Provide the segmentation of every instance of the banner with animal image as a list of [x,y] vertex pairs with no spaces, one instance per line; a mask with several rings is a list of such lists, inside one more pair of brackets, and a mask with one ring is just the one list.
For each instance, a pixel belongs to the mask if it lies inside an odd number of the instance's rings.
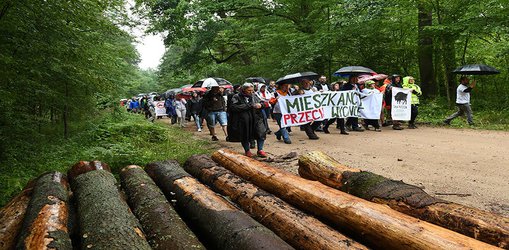
[[392,89],[392,94],[391,115],[392,119],[396,121],[409,121],[411,118],[411,89],[406,89],[394,87]]
[[156,116],[166,116],[166,108],[164,106],[164,101],[153,101],[154,105]]
[[371,117],[378,113],[377,118],[367,118],[370,119],[378,119],[381,109],[382,101],[381,94],[377,94],[363,95],[356,91],[341,91],[337,92],[329,91],[296,96],[281,96],[278,101],[281,109],[282,118],[281,123],[282,127],[295,126],[306,124],[315,121],[319,121],[327,119],[354,117],[363,117],[362,113],[367,114]]

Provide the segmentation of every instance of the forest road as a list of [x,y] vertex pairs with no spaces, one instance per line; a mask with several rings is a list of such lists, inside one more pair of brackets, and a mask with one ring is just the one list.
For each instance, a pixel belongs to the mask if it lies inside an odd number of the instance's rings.
[[[317,133],[320,139],[315,141],[307,139],[305,133],[294,127],[291,136],[293,144],[285,144],[281,141],[277,141],[274,135],[268,135],[264,150],[272,157],[286,154],[293,152],[300,154],[313,150],[323,151],[345,165],[382,175],[390,178],[421,187],[429,194],[443,199],[478,208],[499,213],[509,217],[509,132],[425,127],[400,131],[393,130],[389,127],[383,128],[381,132],[370,131],[360,132],[350,132],[350,135],[340,135],[333,124],[330,129],[331,134]],[[243,151],[240,144],[225,142],[225,137],[220,129],[216,128],[220,140],[217,147],[227,147],[239,152]],[[292,160],[273,164],[297,175],[298,166],[297,157]],[[208,130],[193,133],[197,136],[210,141]],[[194,122],[189,122],[188,130],[195,130]],[[274,122],[270,122],[270,126],[274,132],[278,125]]]

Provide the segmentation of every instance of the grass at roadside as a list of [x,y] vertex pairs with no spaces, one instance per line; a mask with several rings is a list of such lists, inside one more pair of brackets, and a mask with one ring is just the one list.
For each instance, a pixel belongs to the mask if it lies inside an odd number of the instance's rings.
[[[493,108],[489,109],[481,103],[473,103],[472,106],[475,126],[469,126],[465,117],[459,117],[451,122],[451,128],[468,128],[486,130],[509,130],[509,110]],[[421,103],[419,107],[419,114],[417,120],[419,122],[424,122],[429,123],[434,126],[442,126],[445,118],[456,112],[456,107],[448,108],[448,103],[444,100],[436,99],[434,100],[427,100]]]
[[0,166],[0,206],[4,205],[12,196],[18,193],[29,180],[45,172],[54,170],[66,172],[71,165],[81,160],[99,160],[107,163],[111,166],[114,173],[129,164],[144,165],[149,162],[170,159],[175,159],[182,163],[191,155],[210,152],[213,146],[208,142],[194,138],[189,132],[160,123],[149,123],[140,115],[130,114],[122,111],[106,114],[97,121],[92,122],[80,133],[67,140],[62,140],[56,143],[32,146],[38,150],[29,153],[25,152],[12,156]]

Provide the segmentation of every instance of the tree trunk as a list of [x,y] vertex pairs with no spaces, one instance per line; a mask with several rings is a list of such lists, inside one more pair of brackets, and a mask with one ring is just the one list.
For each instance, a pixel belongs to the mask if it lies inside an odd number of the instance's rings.
[[421,0],[419,0],[417,4],[418,10],[418,48],[419,68],[421,85],[423,90],[423,96],[426,97],[435,96],[437,89],[435,85],[434,77],[433,54],[433,42],[431,34],[424,29],[431,26],[432,26],[432,8],[428,4]]
[[68,190],[68,185],[66,177],[60,172],[50,172],[39,177],[35,184],[30,201],[23,220],[23,224],[16,247],[18,249],[72,249],[72,243],[69,235],[68,220],[69,215]]
[[20,193],[9,201],[5,206],[0,209],[0,250],[14,249],[16,243],[16,239],[21,229],[23,221],[32,193],[35,181],[30,181]]
[[442,40],[442,49],[444,65],[446,78],[447,82],[446,81],[447,90],[449,94],[449,104],[452,105],[455,103],[456,91],[457,83],[455,74],[451,72],[456,68],[456,61],[455,42],[455,38],[453,34],[442,34],[441,38]]
[[129,166],[121,170],[120,175],[122,182],[122,186],[128,197],[128,201],[133,212],[139,220],[146,234],[149,243],[153,249],[205,249],[193,233],[182,220],[171,206],[164,196],[161,191],[140,166]]
[[72,184],[76,178],[76,177],[80,175],[91,171],[100,170],[104,170],[111,173],[111,170],[108,164],[98,161],[91,161],[93,162],[85,161],[80,161],[74,165],[68,170],[67,175],[70,183]]
[[266,192],[250,183],[237,176],[228,170],[219,166],[208,155],[196,155],[188,159],[184,166],[185,170],[190,173],[204,183],[208,185],[238,204],[244,211],[248,212],[251,216],[270,229],[291,245],[298,249],[367,249],[367,248],[346,237],[333,229],[314,218],[291,206],[285,202],[271,194]]
[[81,241],[81,249],[151,249],[147,242],[139,224],[127,205],[120,197],[115,178],[112,174],[104,170],[97,170],[85,173],[76,177],[72,185],[76,200],[78,213]]
[[509,247],[509,218],[505,218],[495,214],[434,198],[418,187],[389,179],[378,175],[345,166],[321,152],[311,152],[300,157],[299,162],[299,174],[305,178],[318,181],[329,186],[373,202],[385,204],[398,211],[474,238],[500,247]]
[[212,156],[213,160],[228,169],[267,191],[298,207],[327,219],[344,230],[357,235],[373,246],[382,248],[401,249],[489,249],[495,247],[476,240],[398,212],[386,206],[366,201],[327,186],[315,181],[309,181],[268,165],[225,149],[215,152]]
[[238,209],[185,172],[176,161],[167,161],[165,162],[158,162],[147,165],[146,170],[149,175],[170,199],[174,196],[177,201],[176,205],[183,216],[187,217],[191,222],[202,234],[206,242],[216,249],[293,249],[286,243],[269,230],[257,222],[248,215]]

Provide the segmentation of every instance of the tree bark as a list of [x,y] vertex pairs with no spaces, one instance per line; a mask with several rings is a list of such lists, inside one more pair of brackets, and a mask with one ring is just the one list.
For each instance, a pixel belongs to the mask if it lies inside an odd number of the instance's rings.
[[329,186],[373,202],[385,204],[398,211],[474,238],[500,247],[509,248],[509,219],[492,213],[435,198],[429,195],[418,187],[389,179],[379,175],[344,166],[332,158],[321,152],[311,152],[299,157],[299,174],[306,179],[315,180]]
[[168,249],[205,249],[194,234],[182,220],[171,206],[164,196],[161,191],[141,167],[137,166],[128,166],[120,172],[122,186],[128,197],[128,201],[133,212],[139,220],[146,234],[149,243],[153,249],[159,249],[163,250]]
[[66,177],[61,172],[50,172],[39,177],[35,184],[30,201],[23,220],[23,225],[16,245],[16,249],[72,249],[72,243],[69,235],[68,220],[69,215],[68,190],[68,185]]
[[127,205],[120,197],[115,178],[112,174],[104,170],[98,170],[85,173],[76,177],[72,185],[76,200],[77,205],[81,242],[81,249],[88,249],[92,248],[99,249],[151,249],[147,242],[139,224]]
[[188,218],[193,225],[201,232],[205,243],[209,243],[214,249],[294,249],[286,243],[272,232],[257,222],[248,215],[235,207],[192,177],[182,169],[176,161],[166,161],[147,164],[146,170],[149,175],[162,190],[169,199],[176,198],[176,206],[183,216]]
[[258,221],[273,231],[280,237],[297,249],[308,249],[312,250],[317,249],[368,249],[343,235],[316,219],[306,214],[271,194],[266,192],[241,178],[224,168],[219,166],[207,155],[196,155],[189,158],[184,165],[184,169],[212,188],[236,203],[245,211]]
[[14,249],[16,242],[17,237],[20,232],[25,214],[32,195],[33,187],[34,189],[35,180],[30,181],[20,193],[9,201],[5,206],[0,209],[0,250]]
[[419,68],[421,85],[423,90],[423,96],[426,97],[435,96],[437,92],[436,86],[434,79],[433,52],[433,40],[431,34],[424,29],[427,27],[431,27],[433,19],[432,18],[432,8],[425,1],[419,0],[417,4],[418,10],[418,48]]
[[93,162],[85,161],[80,161],[74,165],[68,170],[67,175],[70,183],[72,184],[76,178],[76,177],[80,175],[91,171],[100,170],[104,170],[111,173],[111,170],[108,164],[98,161],[91,161]]
[[345,231],[358,235],[369,244],[375,247],[397,249],[490,249],[495,247],[435,225],[428,223],[398,212],[384,205],[369,202],[324,185],[318,182],[304,179],[250,158],[237,154],[230,150],[225,149],[215,152],[212,156],[213,160],[228,169],[267,191],[298,207],[330,221]]

